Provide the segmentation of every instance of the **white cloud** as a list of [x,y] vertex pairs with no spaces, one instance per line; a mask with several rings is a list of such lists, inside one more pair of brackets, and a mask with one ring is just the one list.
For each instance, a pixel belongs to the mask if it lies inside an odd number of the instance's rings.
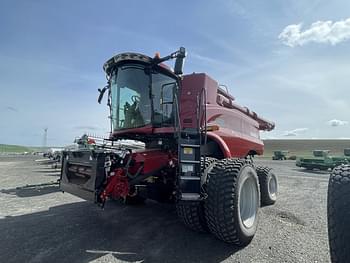
[[289,136],[287,137],[294,136],[298,136],[299,134],[304,132],[308,130],[308,128],[298,128],[293,130],[287,131],[285,131],[283,135],[284,136]]
[[335,119],[331,119],[333,120],[329,120],[327,123],[331,126],[334,127],[347,125],[348,123],[348,121],[346,121]]
[[350,39],[350,18],[334,22],[330,21],[318,21],[311,24],[310,28],[303,31],[301,29],[303,24],[295,24],[289,25],[282,31],[278,37],[284,44],[290,46],[290,47],[301,46],[310,42],[323,43],[329,43],[335,45],[346,40]]

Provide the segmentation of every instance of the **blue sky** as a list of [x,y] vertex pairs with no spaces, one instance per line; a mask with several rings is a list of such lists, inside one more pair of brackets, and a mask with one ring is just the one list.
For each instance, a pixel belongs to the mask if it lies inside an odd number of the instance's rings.
[[184,72],[206,72],[221,83],[226,84],[239,103],[249,107],[263,116],[276,122],[276,130],[262,134],[264,138],[350,138],[349,118],[350,106],[350,19],[350,2],[345,0],[325,1],[313,0],[265,1],[87,1],[0,1],[0,143],[32,145],[42,145],[43,128],[48,127],[48,145],[62,145],[71,143],[75,137],[85,132],[103,135],[109,131],[108,107],[96,103],[97,89],[106,85],[102,64],[114,54],[126,51],[134,51],[151,55],[158,51],[164,55],[176,50],[180,46],[186,46],[188,53]]

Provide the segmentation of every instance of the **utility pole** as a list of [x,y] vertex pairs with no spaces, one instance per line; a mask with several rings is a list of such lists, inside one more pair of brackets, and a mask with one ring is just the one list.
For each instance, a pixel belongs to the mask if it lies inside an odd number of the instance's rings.
[[43,142],[42,146],[45,150],[47,146],[47,134],[48,128],[44,128]]

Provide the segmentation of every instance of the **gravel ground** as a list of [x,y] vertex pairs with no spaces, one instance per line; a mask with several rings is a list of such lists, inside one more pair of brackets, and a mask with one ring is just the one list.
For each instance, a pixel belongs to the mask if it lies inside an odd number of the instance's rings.
[[[209,234],[200,234],[190,231],[179,223],[173,206],[148,201],[144,206],[129,207],[113,202],[108,202],[104,211],[93,204],[82,200],[67,193],[61,193],[55,183],[60,172],[47,166],[35,164],[33,156],[19,156],[15,157],[0,157],[0,262],[329,262],[329,251],[327,237],[326,207],[328,174],[324,172],[307,172],[296,167],[293,161],[279,161],[257,160],[256,163],[271,166],[279,177],[279,193],[278,202],[273,206],[260,208],[259,228],[253,241],[246,248],[238,248],[215,239]],[[42,186],[32,187],[27,185],[42,184]]]

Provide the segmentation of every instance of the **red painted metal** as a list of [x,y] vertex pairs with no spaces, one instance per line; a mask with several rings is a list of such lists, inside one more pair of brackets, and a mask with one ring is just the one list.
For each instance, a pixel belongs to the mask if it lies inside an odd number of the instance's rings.
[[226,146],[230,151],[230,155],[224,153],[226,157],[245,157],[252,151],[259,155],[263,154],[264,146],[259,136],[259,126],[258,122],[239,111],[221,107],[217,105],[207,105],[207,119],[208,125],[215,124],[219,126],[219,130],[210,132],[217,135],[222,140],[219,144],[222,150]]
[[225,158],[229,158],[233,156],[232,155],[231,152],[226,143],[219,135],[214,132],[208,132],[207,134],[208,138],[216,142],[219,146]]
[[146,126],[138,128],[126,129],[112,132],[112,133],[110,136],[111,139],[115,139],[119,137],[117,136],[124,136],[127,134],[172,134],[175,132],[175,128],[173,127],[165,127],[155,128],[151,126],[153,125],[146,125]]
[[88,139],[87,143],[91,145],[93,144],[97,144],[96,143],[95,139],[92,138],[88,138]]
[[195,128],[196,124],[196,107],[198,99],[201,95],[202,89],[205,89],[206,93],[206,101],[208,105],[213,105],[217,106],[217,109],[231,109],[227,112],[236,112],[238,111],[242,113],[246,116],[258,122],[258,130],[272,130],[274,127],[274,123],[268,121],[262,118],[252,111],[245,107],[240,106],[233,101],[235,98],[220,88],[217,82],[204,73],[199,73],[197,74],[185,75],[182,81],[182,87],[180,97],[180,115],[181,123],[183,128]]
[[259,155],[263,154],[264,146],[259,136],[259,130],[269,130],[274,128],[274,124],[258,116],[255,112],[251,111],[247,108],[242,107],[232,101],[234,98],[223,90],[218,88],[218,83],[205,74],[201,73],[199,74],[193,74],[184,76],[182,83],[182,87],[180,97],[180,121],[183,128],[195,128],[197,124],[196,119],[197,109],[193,105],[197,105],[198,97],[200,97],[203,87],[206,91],[206,112],[208,125],[215,124],[219,126],[219,130],[208,133],[208,137],[218,143],[220,148],[223,153],[225,158],[234,157],[244,157],[253,152]]
[[[156,149],[144,149],[146,150],[132,152],[133,165],[127,168],[119,168],[112,172],[108,178],[106,186],[100,197],[103,202],[105,202],[109,196],[114,199],[127,197],[130,193],[130,190],[127,173],[129,173],[132,177],[137,175],[137,173],[142,166],[142,174],[149,174],[155,171],[160,170],[165,167],[172,167],[176,161],[173,156],[170,152],[167,153],[163,151]],[[126,156],[126,160],[130,157]]]
[[116,131],[113,131],[110,136],[111,139],[117,139],[118,137],[118,135],[123,135],[123,136],[127,134],[149,134],[153,133],[153,130],[152,125],[145,125],[147,126],[137,128],[127,129],[120,130]]
[[170,166],[170,163],[173,158],[172,154],[171,153],[162,151],[158,149],[143,149],[134,152],[132,158],[134,160],[134,164],[133,166],[129,168],[129,173],[133,174],[132,175],[136,173],[141,165],[143,165],[142,173],[145,174],[151,173],[151,172],[159,170],[167,166]]
[[108,177],[107,181],[107,185],[104,190],[101,194],[100,196],[101,200],[106,201],[107,197],[111,197],[115,199],[120,198],[120,197],[125,198],[129,193],[129,186],[128,179],[126,175],[125,170],[121,168],[119,168],[114,171],[114,175],[113,173],[110,174],[112,175]]
[[[181,81],[181,87],[179,96],[180,118],[181,128],[197,128],[197,107],[200,96],[203,96],[203,88],[205,91],[206,99],[205,97],[207,111],[206,113],[208,125],[213,124],[220,126],[218,131],[208,132],[208,137],[218,144],[225,157],[244,157],[253,152],[259,155],[263,154],[264,146],[259,134],[259,130],[272,130],[275,124],[266,120],[247,108],[241,106],[234,102],[234,97],[219,87],[217,82],[204,73],[194,73],[189,75],[185,75]],[[111,138],[115,139],[119,136],[138,134],[167,134],[172,135],[175,131],[174,127],[154,128],[150,125],[147,126],[139,128],[118,131],[111,134]]]

